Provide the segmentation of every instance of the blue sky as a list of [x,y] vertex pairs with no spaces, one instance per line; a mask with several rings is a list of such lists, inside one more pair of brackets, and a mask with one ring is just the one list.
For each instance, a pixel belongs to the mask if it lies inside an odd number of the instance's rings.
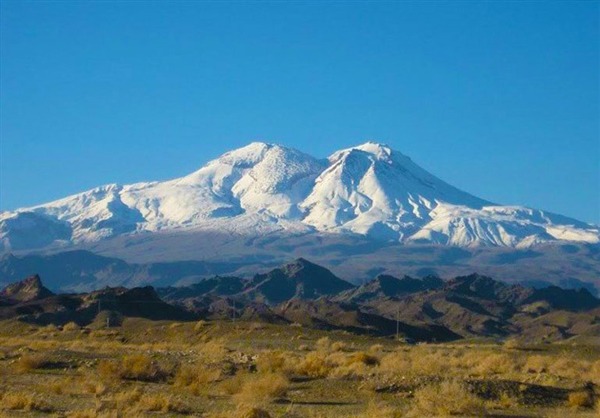
[[499,203],[532,206],[600,224],[599,2],[353,2],[225,3],[195,2],[1,2],[1,123],[0,210],[41,203],[104,184],[166,179],[187,174],[223,152],[255,140],[278,142],[323,158],[337,149],[372,140],[387,143],[444,180],[471,193]]

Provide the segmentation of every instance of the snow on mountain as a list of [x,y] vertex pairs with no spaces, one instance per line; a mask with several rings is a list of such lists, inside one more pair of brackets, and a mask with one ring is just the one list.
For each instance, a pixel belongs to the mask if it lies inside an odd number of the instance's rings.
[[103,186],[50,203],[0,214],[0,249],[29,249],[98,241],[111,237],[156,232],[218,230],[245,236],[260,236],[273,231],[299,233],[325,232],[359,234],[386,241],[428,243],[461,246],[495,246],[524,247],[556,241],[600,242],[600,228],[572,219],[528,208],[496,205],[454,188],[418,166],[408,157],[384,145],[371,142],[336,152],[326,160],[320,160],[298,151],[278,145],[255,142],[247,146],[227,153],[187,176],[170,181]]
[[310,211],[304,221],[320,230],[349,230],[355,233],[398,240],[409,237],[432,219],[430,213],[442,202],[456,204],[478,209],[489,203],[459,190],[442,181],[413,163],[408,157],[383,145],[369,142],[360,146],[336,152],[329,159],[330,165],[316,180],[314,188],[302,205]]

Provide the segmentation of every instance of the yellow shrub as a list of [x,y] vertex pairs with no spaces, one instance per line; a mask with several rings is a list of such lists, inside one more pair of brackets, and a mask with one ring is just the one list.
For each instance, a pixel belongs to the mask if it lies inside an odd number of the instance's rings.
[[445,381],[439,384],[434,384],[423,387],[415,391],[413,408],[410,415],[417,416],[447,416],[456,415],[479,416],[485,415],[485,410],[483,402],[469,391],[463,383],[454,380],[450,381]]
[[516,338],[510,338],[506,340],[505,340],[503,344],[504,348],[508,349],[509,350],[516,350],[521,348],[521,344],[520,343]]
[[242,405],[260,405],[271,401],[285,395],[288,389],[289,385],[288,379],[284,375],[275,373],[266,373],[252,378],[245,381],[241,388],[241,390],[236,396],[236,401]]
[[80,326],[74,322],[72,321],[64,325],[63,328],[62,328],[64,332],[75,331],[79,330],[80,328]]
[[221,369],[210,369],[199,366],[190,366],[186,365],[179,368],[175,376],[174,383],[175,387],[181,387],[189,389],[193,394],[197,395],[206,389],[207,384],[217,381],[221,375]]
[[49,359],[45,355],[41,354],[25,354],[19,358],[15,364],[16,370],[20,373],[26,373],[35,369],[40,369],[49,364]]
[[132,380],[149,381],[153,382],[163,380],[167,373],[158,366],[149,356],[140,354],[134,355],[126,355],[120,362],[104,360],[100,361],[97,367],[98,374],[106,380],[119,379]]
[[326,377],[334,366],[327,361],[326,355],[321,352],[309,352],[304,358],[298,365],[296,369],[296,372],[302,375],[313,377]]
[[528,373],[540,373],[547,372],[549,365],[549,359],[545,356],[538,355],[528,356],[524,366],[524,371]]
[[474,367],[474,372],[481,376],[486,376],[500,374],[505,374],[516,370],[517,361],[514,357],[504,354],[488,354],[479,359]]
[[140,400],[142,396],[142,392],[138,387],[133,389],[115,393],[114,398],[118,408],[126,408],[131,406]]
[[548,371],[553,374],[559,376],[570,378],[580,378],[586,374],[593,366],[588,362],[583,360],[578,360],[566,358],[559,358],[554,361],[550,362],[548,366]]
[[120,370],[118,362],[114,361],[106,360],[101,360],[98,364],[96,369],[99,375],[102,379],[107,380],[119,379],[121,375],[120,374]]
[[219,339],[215,340],[211,340],[202,344],[197,347],[198,353],[202,359],[204,361],[208,363],[217,363],[222,361],[226,358],[228,351],[226,347],[223,339]]
[[291,365],[295,360],[290,353],[279,351],[264,351],[257,356],[256,365],[259,372],[282,372],[287,373],[291,372]]
[[577,392],[573,392],[569,394],[567,402],[568,406],[575,408],[589,408],[593,407],[593,400],[594,402],[593,396],[590,392],[586,391],[579,391]]
[[327,337],[322,337],[316,341],[316,350],[326,352],[330,350],[331,346],[331,340]]
[[32,394],[21,392],[9,392],[4,394],[0,403],[0,407],[5,410],[19,410],[30,411],[51,412],[52,408],[43,402],[35,399]]
[[181,401],[172,396],[160,393],[153,394],[147,394],[142,396],[137,403],[137,408],[143,411],[150,412],[161,412],[165,413],[172,412],[181,414],[185,414],[190,412],[189,408],[184,405]]
[[344,342],[336,341],[337,342],[333,342],[330,346],[331,351],[337,352],[339,351],[343,351],[346,349],[346,345]]
[[379,353],[384,351],[384,346],[381,344],[374,344],[369,347],[369,351],[375,353]]
[[233,378],[226,379],[219,384],[220,393],[221,392],[228,395],[232,395],[240,392],[244,384],[248,378],[248,374],[243,373],[239,373],[232,377]]

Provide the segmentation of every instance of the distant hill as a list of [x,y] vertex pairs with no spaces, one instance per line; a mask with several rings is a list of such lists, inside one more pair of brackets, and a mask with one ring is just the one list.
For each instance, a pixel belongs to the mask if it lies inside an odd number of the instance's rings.
[[28,322],[63,324],[72,320],[82,325],[112,323],[116,325],[123,317],[141,317],[153,319],[191,320],[201,318],[216,320],[241,320],[299,325],[323,329],[334,329],[385,336],[398,335],[405,339],[417,341],[444,341],[474,337],[502,338],[515,337],[540,342],[575,338],[600,339],[600,300],[585,289],[564,289],[554,286],[538,289],[509,284],[478,274],[461,276],[445,281],[433,276],[418,278],[380,275],[373,280],[360,286],[355,286],[335,276],[332,272],[305,259],[298,259],[249,278],[230,276],[215,276],[187,286],[167,287],[106,288],[85,293],[54,294],[44,287],[38,275],[8,286],[0,292],[0,319],[16,318]]

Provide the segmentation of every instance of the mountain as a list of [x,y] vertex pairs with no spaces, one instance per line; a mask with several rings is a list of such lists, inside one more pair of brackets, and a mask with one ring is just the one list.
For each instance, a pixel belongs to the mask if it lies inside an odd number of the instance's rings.
[[157,320],[192,320],[198,318],[195,314],[162,301],[152,287],[140,287],[129,289],[121,287],[115,288],[106,288],[87,293],[73,294],[55,294],[47,290],[43,285],[39,276],[34,276],[8,286],[0,292],[0,319],[8,319],[16,317],[23,321],[40,324],[51,324],[60,325],[73,321],[80,325],[89,325],[97,322],[100,327],[107,324],[118,325],[123,317],[139,317]]
[[203,277],[226,272],[239,267],[239,263],[213,263],[197,261],[190,261],[171,263],[148,263],[144,264],[128,263],[120,259],[102,256],[83,250],[75,250],[46,255],[32,254],[21,256],[6,254],[0,257],[0,286],[6,284],[17,281],[21,278],[36,274],[46,278],[47,285],[52,289],[73,292],[88,291],[106,286],[127,286],[132,287],[150,284],[160,286],[195,282]]
[[324,266],[345,280],[358,284],[378,274],[453,277],[477,272],[507,281],[545,282],[593,290],[600,287],[600,231],[599,227],[535,209],[498,205],[456,189],[418,166],[410,158],[382,144],[371,142],[336,152],[324,160],[276,144],[254,143],[223,155],[187,176],[167,181],[105,186],[42,205],[0,213],[0,285],[37,273],[47,278],[50,290],[84,291],[108,285],[138,286],[148,284],[163,286],[191,283],[216,274],[244,277],[253,272],[276,267],[289,259],[308,258]]
[[312,300],[292,299],[278,306],[274,311],[290,322],[319,329],[339,329],[357,333],[367,333],[373,335],[394,335],[397,331],[399,336],[416,341],[450,341],[460,339],[459,335],[442,326],[425,324],[412,325],[370,313],[366,313],[354,306],[335,302],[325,299]]
[[351,284],[337,277],[327,269],[300,258],[279,268],[272,270],[267,273],[255,275],[244,292],[251,295],[253,299],[259,300],[271,305],[295,298],[302,299],[315,299],[321,296],[332,295],[354,287]]
[[590,243],[600,243],[600,228],[545,211],[521,207],[497,205],[471,195],[444,182],[417,165],[408,157],[381,144],[369,142],[362,145],[335,152],[326,160],[317,159],[296,150],[273,144],[255,143],[227,153],[187,176],[169,181],[104,186],[50,203],[0,214],[0,247],[7,251],[53,248],[101,242],[114,237],[137,237],[138,242],[175,233],[222,233],[247,239],[277,233],[300,235],[319,233],[364,236],[378,241],[402,243],[428,243],[466,247],[497,246],[524,248],[543,243],[564,241]]
[[39,324],[64,324],[73,320],[81,325],[104,326],[108,323],[117,327],[125,317],[139,317],[151,319],[191,320],[198,319],[247,321],[273,323],[292,323],[311,328],[341,330],[358,333],[392,336],[396,334],[413,341],[445,341],[474,337],[498,338],[517,337],[537,342],[573,339],[582,342],[597,342],[600,337],[600,301],[585,289],[564,289],[554,286],[539,289],[507,284],[479,274],[461,276],[445,281],[432,276],[420,279],[382,275],[359,287],[354,287],[338,278],[330,271],[301,258],[250,278],[215,276],[190,285],[155,289],[149,286],[132,288],[108,287],[83,293],[53,294],[43,286],[38,275],[8,286],[0,294],[0,319],[14,319]]
[[413,293],[439,288],[444,285],[443,280],[435,276],[428,276],[421,279],[417,279],[407,276],[400,279],[389,275],[382,274],[377,276],[376,278],[358,287],[339,294],[335,299],[356,303],[363,303],[372,299],[391,298],[395,298]]
[[[578,334],[577,329],[588,331],[597,338],[600,334],[593,334],[598,327],[594,316],[600,308],[600,301],[585,289],[573,290],[553,286],[541,289],[528,288],[518,285],[511,285],[477,274],[453,278],[445,282],[443,286],[414,293],[398,298],[391,299],[384,297],[369,299],[361,305],[368,312],[392,319],[397,317],[399,313],[403,321],[409,324],[430,323],[445,327],[463,337],[520,335],[524,337],[541,338],[545,335],[539,329],[551,330],[555,337],[562,335],[561,339]],[[525,328],[538,330],[530,334],[521,332]],[[543,318],[549,318],[546,323]]]
[[27,302],[51,296],[54,294],[50,290],[43,286],[39,275],[36,274],[30,277],[29,277],[22,281],[11,284],[0,291],[0,300],[3,299],[8,302]]
[[271,306],[293,299],[312,300],[325,296],[332,296],[349,289],[355,288],[352,284],[335,276],[332,272],[303,258],[299,258],[269,271],[256,274],[251,279],[245,279],[237,277],[224,277],[218,276],[204,279],[197,283],[186,286],[161,288],[157,289],[161,297],[170,302],[184,302],[189,305],[191,301],[201,299],[205,300],[205,296],[216,297],[226,297],[233,298],[241,303],[256,302]]

